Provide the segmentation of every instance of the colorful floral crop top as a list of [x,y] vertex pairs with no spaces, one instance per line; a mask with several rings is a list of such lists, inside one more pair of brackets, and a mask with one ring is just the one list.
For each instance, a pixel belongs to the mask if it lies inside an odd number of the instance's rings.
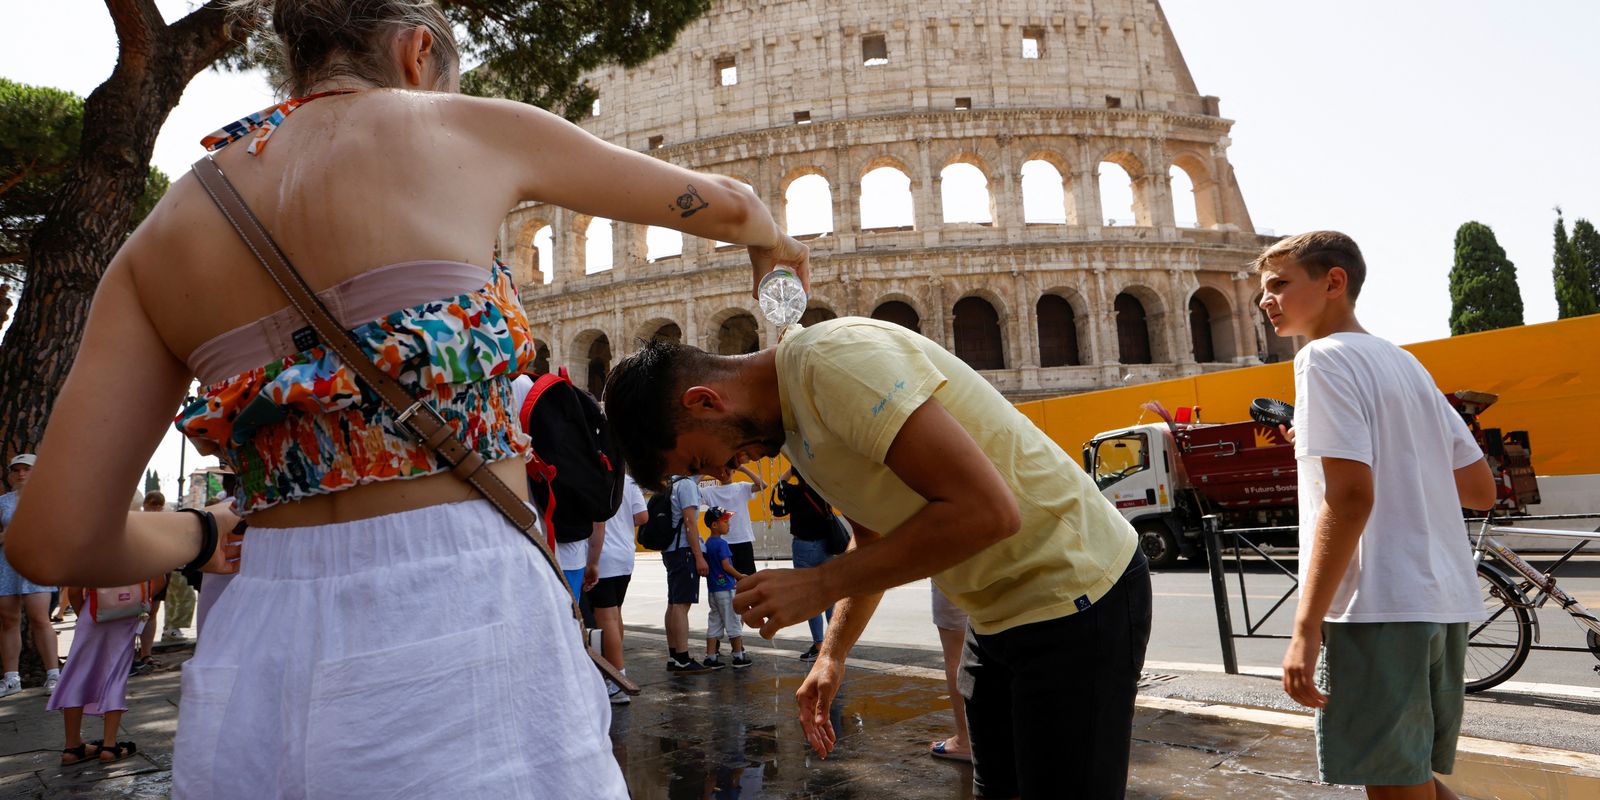
[[[238,505],[245,512],[361,484],[435,474],[449,469],[426,446],[412,440],[377,396],[362,388],[356,375],[336,355],[315,344],[210,385],[175,420],[176,427],[204,453],[216,454],[239,476]],[[350,329],[364,351],[412,393],[427,398],[468,446],[490,461],[526,456],[528,444],[512,405],[511,378],[532,368],[536,349],[506,266],[496,263],[487,286],[455,296],[403,308]],[[438,261],[394,266],[438,269]],[[289,337],[299,344],[307,328]],[[442,265],[468,268],[482,275],[481,267]],[[206,380],[205,368],[195,370]]]

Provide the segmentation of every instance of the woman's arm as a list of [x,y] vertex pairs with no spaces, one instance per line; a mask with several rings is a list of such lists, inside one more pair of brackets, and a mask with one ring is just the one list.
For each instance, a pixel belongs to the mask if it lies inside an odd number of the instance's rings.
[[731,178],[689,170],[651,156],[606,142],[562,118],[538,108],[506,100],[460,97],[459,123],[479,137],[498,164],[504,164],[516,182],[519,200],[550,203],[581,213],[634,223],[670,228],[712,240],[748,245],[757,279],[778,264],[793,267],[809,290],[809,249],[783,233],[768,209],[748,186]]
[[200,520],[192,513],[127,512],[127,490],[135,486],[169,424],[192,377],[188,368],[167,350],[137,299],[126,248],[113,261],[96,293],[80,350],[53,409],[38,451],[39,459],[8,531],[7,558],[20,573],[47,585],[112,586],[133,583],[176,569],[196,557],[201,547]]

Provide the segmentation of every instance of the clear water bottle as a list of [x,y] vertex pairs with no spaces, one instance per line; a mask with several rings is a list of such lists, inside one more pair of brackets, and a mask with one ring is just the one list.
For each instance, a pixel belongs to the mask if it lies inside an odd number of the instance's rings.
[[798,322],[806,309],[808,298],[800,280],[794,272],[785,268],[777,268],[764,276],[758,286],[758,295],[763,316],[780,331]]

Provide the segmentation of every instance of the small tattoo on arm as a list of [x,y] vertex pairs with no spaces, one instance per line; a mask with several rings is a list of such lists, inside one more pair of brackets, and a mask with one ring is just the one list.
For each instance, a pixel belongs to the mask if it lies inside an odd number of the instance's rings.
[[687,218],[709,206],[708,202],[703,199],[693,185],[687,185],[684,193],[679,195],[669,209],[679,211],[682,218]]

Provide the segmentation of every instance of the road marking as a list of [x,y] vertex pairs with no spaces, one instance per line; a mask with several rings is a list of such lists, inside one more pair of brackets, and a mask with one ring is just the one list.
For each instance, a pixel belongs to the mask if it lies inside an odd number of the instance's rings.
[[[1490,691],[1546,697],[1555,697],[1591,701],[1600,701],[1600,688],[1583,686],[1530,682],[1506,681]],[[1144,665],[1147,670],[1168,671],[1185,671],[1215,673],[1224,673],[1222,665],[1199,662],[1174,662],[1147,660]],[[1262,678],[1282,679],[1281,667],[1253,665],[1239,665],[1239,674]]]

